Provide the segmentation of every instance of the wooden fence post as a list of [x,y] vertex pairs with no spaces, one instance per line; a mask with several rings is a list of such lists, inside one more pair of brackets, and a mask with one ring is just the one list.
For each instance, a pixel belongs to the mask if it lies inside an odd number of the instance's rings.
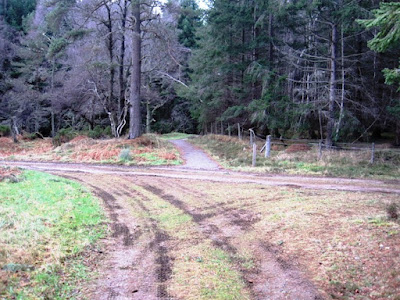
[[241,128],[239,123],[237,124],[238,130],[238,136],[239,140],[242,140],[241,132]]
[[268,135],[266,139],[265,148],[265,158],[270,157],[271,145],[271,135]]
[[220,135],[224,135],[224,130],[223,123],[224,122],[220,121],[221,129],[220,133],[222,134]]
[[250,135],[250,146],[254,144],[255,142],[255,134],[253,130],[251,129],[249,129]]
[[253,148],[252,163],[252,167],[255,167],[256,165],[257,148],[257,147],[256,143],[253,143]]
[[318,152],[319,150],[318,155],[318,160],[321,160],[322,156],[322,140],[320,140],[319,143],[319,148]]
[[375,143],[372,143],[371,152],[371,156],[370,163],[373,164],[375,159]]
[[231,127],[229,123],[228,125],[228,134],[230,138],[231,136]]

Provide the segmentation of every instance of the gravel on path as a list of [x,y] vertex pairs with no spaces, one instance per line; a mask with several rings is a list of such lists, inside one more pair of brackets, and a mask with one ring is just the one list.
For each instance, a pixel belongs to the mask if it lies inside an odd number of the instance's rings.
[[180,150],[184,160],[185,164],[177,168],[181,168],[200,169],[207,170],[217,170],[221,168],[217,163],[209,158],[202,150],[198,149],[185,140],[181,139],[179,140],[171,140],[170,142],[172,143]]

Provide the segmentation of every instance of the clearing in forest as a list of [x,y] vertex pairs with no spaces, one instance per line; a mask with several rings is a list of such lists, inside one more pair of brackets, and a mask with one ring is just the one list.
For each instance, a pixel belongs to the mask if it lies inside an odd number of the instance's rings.
[[[346,298],[395,299],[400,290],[400,226],[398,220],[387,218],[387,206],[399,201],[400,190],[397,181],[359,180],[332,178],[310,178],[290,176],[264,176],[217,170],[212,166],[207,170],[195,167],[139,168],[52,163],[11,163],[7,164],[42,170],[80,182],[101,199],[109,220],[109,235],[101,244],[101,250],[90,254],[87,264],[91,267],[95,278],[75,294],[76,298],[86,297],[90,299],[317,299]],[[188,152],[200,150],[180,143],[182,155],[188,160]]]

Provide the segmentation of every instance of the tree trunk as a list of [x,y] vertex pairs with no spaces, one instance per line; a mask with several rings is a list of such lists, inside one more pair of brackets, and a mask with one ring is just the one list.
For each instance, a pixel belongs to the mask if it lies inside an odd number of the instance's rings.
[[110,114],[109,112],[109,117],[111,129],[112,135],[117,138],[119,137],[119,135],[117,131],[117,119],[116,112],[111,112]]
[[124,71],[125,49],[126,48],[125,41],[126,24],[127,12],[127,5],[128,5],[126,0],[124,0],[124,5],[122,9],[121,30],[122,31],[121,38],[120,54],[119,71],[119,116],[122,117],[123,115],[124,108],[125,104],[125,80]]
[[14,143],[18,143],[17,134],[18,136],[18,130],[16,122],[16,118],[14,115],[11,119],[11,123],[10,130],[11,128],[11,133],[13,140]]
[[336,66],[337,59],[336,55],[337,41],[337,24],[332,24],[331,48],[331,52],[330,63],[331,63],[330,70],[329,94],[329,100],[328,119],[326,133],[326,147],[330,148],[333,144],[332,138],[334,125],[334,108],[336,97],[336,78],[337,64]]
[[55,114],[53,108],[51,108],[51,134],[54,139],[55,136]]
[[150,103],[148,100],[146,103],[146,132],[147,134],[151,133],[151,125],[152,113],[150,107]]
[[130,100],[129,98],[130,106],[129,111],[130,115],[129,130],[129,138],[132,139],[139,137],[141,134],[141,121],[140,104],[140,100],[141,58],[141,40],[140,17],[140,0],[133,0],[132,3],[132,15],[134,23],[133,27],[132,46],[132,70],[131,77]]
[[107,10],[108,21],[106,25],[108,32],[107,37],[108,35],[108,40],[107,45],[109,57],[109,65],[110,63],[109,70],[110,74],[109,79],[109,91],[108,104],[107,106],[109,110],[114,110],[113,107],[114,107],[113,103],[114,99],[114,88],[115,72],[114,63],[113,65],[114,59],[114,51],[113,30],[112,17],[111,12],[111,8],[107,5],[105,5],[105,6]]
[[274,36],[273,27],[273,15],[271,12],[269,15],[269,22],[268,20],[269,25],[268,29],[269,41],[269,62],[271,66],[271,70],[272,69],[274,56],[273,41],[273,34]]
[[335,141],[338,141],[341,124],[344,114],[344,109],[345,89],[345,77],[344,58],[344,40],[343,27],[342,25],[341,32],[341,78],[341,88],[341,100],[340,105],[339,118],[336,129],[335,137]]

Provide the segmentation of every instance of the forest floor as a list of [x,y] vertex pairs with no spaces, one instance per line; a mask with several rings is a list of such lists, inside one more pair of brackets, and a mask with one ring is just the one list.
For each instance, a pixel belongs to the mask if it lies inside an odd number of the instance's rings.
[[3,165],[17,166],[44,171],[81,182],[92,190],[102,200],[110,220],[111,237],[103,241],[104,250],[97,254],[95,271],[98,277],[83,291],[89,299],[328,299],[332,298],[373,299],[397,299],[400,292],[400,223],[387,217],[387,206],[400,201],[400,180],[370,180],[250,174],[224,170],[196,148],[183,141],[177,141],[177,145],[187,165],[171,167],[138,167],[38,162],[2,162]]
[[7,137],[0,137],[0,159],[26,161],[42,161],[75,162],[92,163],[113,164],[136,165],[177,165],[182,163],[177,150],[173,145],[157,135],[148,135],[132,140],[122,139],[93,139],[83,135],[78,135],[71,140],[58,146],[54,145],[51,138],[37,139],[32,140],[20,138],[17,144],[13,143],[12,139]]

